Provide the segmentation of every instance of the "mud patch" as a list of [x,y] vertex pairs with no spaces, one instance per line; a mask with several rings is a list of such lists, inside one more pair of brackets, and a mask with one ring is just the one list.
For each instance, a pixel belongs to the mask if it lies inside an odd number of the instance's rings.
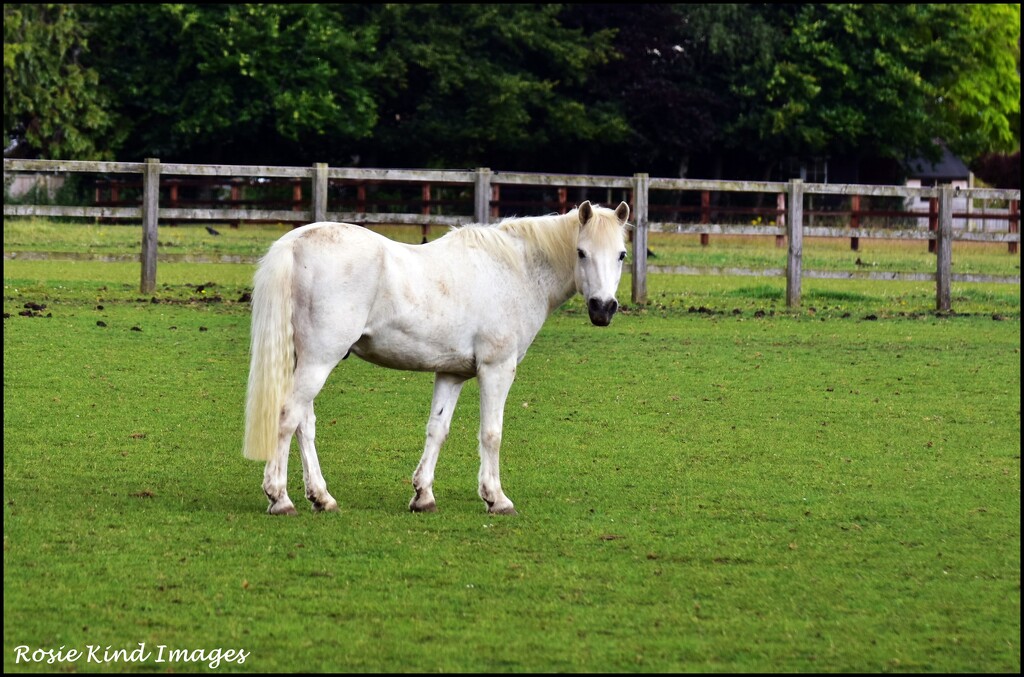
[[[43,311],[47,310],[47,305],[33,302],[28,302],[23,305],[24,310],[18,312],[18,316],[29,317],[43,317],[52,318],[52,312],[47,312],[44,316]],[[11,316],[7,313],[5,313],[5,319]]]

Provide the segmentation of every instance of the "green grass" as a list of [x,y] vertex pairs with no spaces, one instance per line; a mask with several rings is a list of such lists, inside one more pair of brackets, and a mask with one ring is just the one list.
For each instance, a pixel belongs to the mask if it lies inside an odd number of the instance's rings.
[[[916,318],[933,316],[936,305],[934,282],[903,282],[856,280],[806,279],[802,282],[802,302],[798,309],[788,309],[785,305],[785,280],[781,278],[665,275],[656,275],[648,286],[648,305],[641,311],[667,317],[683,311],[748,316],[761,312],[808,319],[877,319],[907,317]],[[1020,318],[1020,291],[1017,285],[989,283],[953,283],[951,293],[952,314],[967,316],[988,315],[998,319]],[[619,294],[620,299],[629,299],[629,281],[625,276]]]
[[[590,327],[580,298],[554,313],[522,364],[507,405],[502,460],[503,486],[521,513],[514,518],[488,516],[476,495],[478,391],[468,384],[437,468],[438,514],[408,514],[411,474],[419,458],[431,389],[431,375],[391,371],[349,359],[334,372],[317,401],[319,458],[341,513],[272,519],[260,488],[263,467],[241,458],[241,429],[247,366],[249,265],[161,263],[154,295],[138,295],[139,264],[7,261],[4,270],[4,665],[6,671],[206,671],[209,662],[155,663],[158,648],[246,650],[245,663],[222,662],[217,671],[454,672],[1020,672],[1020,288],[1007,285],[954,285],[954,316],[935,316],[932,284],[806,280],[803,308],[784,309],[784,280],[652,275],[648,307],[627,307],[607,330]],[[142,642],[152,654],[148,662],[15,664],[15,647],[137,649]],[[300,463],[293,453],[289,485],[296,502],[302,497]]]
[[[655,256],[648,260],[649,265],[668,266],[687,266],[699,268],[747,268],[752,270],[785,269],[787,260],[787,246],[776,247],[774,237],[711,235],[707,246],[701,246],[698,235],[684,235],[653,233],[649,235],[649,247]],[[860,238],[858,250],[851,250],[849,238],[805,238],[803,249],[803,270],[869,272],[936,273],[936,256],[929,253],[927,240],[905,241]],[[1020,253],[1009,254],[1007,244],[959,241],[953,244],[953,273],[1020,277]]]
[[[134,256],[140,253],[141,235],[139,224],[107,225],[71,224],[42,219],[12,219],[4,222],[4,248],[6,252],[44,252],[94,256],[111,255]],[[755,270],[784,269],[786,265],[786,247],[776,247],[774,237],[735,236],[711,236],[709,246],[700,245],[699,236],[651,233],[648,240],[655,257],[649,259],[649,265],[707,268],[735,267]],[[861,238],[858,251],[850,250],[849,239],[823,238],[806,238],[804,242],[804,270],[934,273],[936,265],[935,255],[928,253],[926,240],[910,242]],[[185,223],[176,226],[162,225],[158,238],[158,253],[167,256],[241,256],[254,260],[265,252],[270,243],[292,227],[286,224],[268,225],[246,224],[236,229],[224,224],[213,224],[219,235],[210,235],[201,224]],[[1020,254],[1008,254],[1007,244],[955,242],[953,248],[953,273],[1020,277]],[[412,243],[421,242],[422,231],[419,226],[385,226],[372,227],[396,240]],[[447,233],[448,227],[433,226],[428,233],[431,240]]]
[[[10,218],[4,222],[4,251],[9,252],[33,251],[94,256],[105,255],[139,255],[141,248],[141,229],[138,223],[126,222],[119,224],[76,224],[40,219],[24,219]],[[270,244],[293,227],[288,224],[257,224],[247,223],[237,228],[221,223],[210,224],[219,235],[208,233],[203,224],[186,222],[179,225],[160,225],[158,237],[158,251],[159,255],[196,256],[240,256],[254,259],[263,255]],[[395,239],[412,243],[421,242],[421,227],[395,226],[374,226],[373,229]],[[430,229],[430,238],[436,238],[447,232],[448,228],[435,226]]]

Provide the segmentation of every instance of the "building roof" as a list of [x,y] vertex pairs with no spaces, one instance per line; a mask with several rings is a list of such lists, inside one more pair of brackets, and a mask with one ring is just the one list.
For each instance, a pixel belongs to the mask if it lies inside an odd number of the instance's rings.
[[940,144],[942,153],[938,162],[932,162],[926,158],[920,157],[909,160],[906,164],[907,178],[933,181],[968,180],[971,171],[962,160],[951,153],[945,146]]

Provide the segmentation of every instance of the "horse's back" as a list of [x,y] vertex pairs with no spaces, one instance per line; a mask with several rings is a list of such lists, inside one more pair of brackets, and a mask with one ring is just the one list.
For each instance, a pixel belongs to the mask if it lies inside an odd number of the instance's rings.
[[340,222],[321,222],[304,226],[288,234],[296,259],[298,276],[308,278],[309,283],[318,286],[321,296],[332,296],[332,292],[324,287],[343,286],[348,294],[359,288],[371,293],[378,302],[392,301],[400,306],[431,307],[440,310],[439,305],[449,301],[471,312],[479,312],[475,299],[481,297],[489,281],[503,276],[505,266],[496,266],[493,258],[481,249],[468,246],[462,238],[447,236],[429,243],[413,245],[397,242],[364,227]]
[[310,256],[320,254],[336,258],[350,256],[362,257],[391,245],[400,244],[362,226],[341,222],[316,222],[294,229],[279,239],[278,243],[289,243],[297,254]]

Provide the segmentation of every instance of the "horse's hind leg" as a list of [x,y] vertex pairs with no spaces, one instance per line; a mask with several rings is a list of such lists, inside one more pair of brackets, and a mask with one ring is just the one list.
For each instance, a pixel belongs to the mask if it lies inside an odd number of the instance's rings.
[[287,493],[287,475],[288,459],[292,436],[297,425],[289,422],[289,418],[282,412],[280,428],[279,429],[277,446],[274,456],[266,463],[264,473],[263,490],[269,501],[268,514],[278,514],[293,515],[298,513]]
[[411,481],[416,492],[410,503],[409,509],[414,512],[436,512],[436,502],[432,491],[435,469],[440,449],[448,434],[453,413],[466,378],[450,374],[436,373],[430,416],[427,426],[424,452]]
[[264,473],[263,490],[270,503],[267,512],[271,514],[282,514],[293,515],[297,513],[293,503],[287,495],[287,475],[288,455],[291,439],[291,432],[289,432],[283,445],[279,442],[274,457],[266,463]]
[[314,445],[315,429],[315,416],[313,412],[313,400],[322,388],[333,365],[310,365],[301,363],[296,367],[293,392],[287,397],[281,413],[277,450],[274,457],[266,464],[263,488],[270,502],[268,512],[272,514],[296,514],[296,509],[287,494],[287,472],[288,460],[293,434],[298,438],[307,498],[312,502],[315,510],[337,510],[337,503],[327,491],[325,482],[320,470]]
[[338,511],[338,503],[327,490],[326,483],[321,471],[314,443],[316,418],[313,403],[316,396],[322,388],[334,365],[318,364],[320,365],[300,365],[296,370],[296,391],[295,406],[302,412],[297,428],[298,445],[303,466],[303,475],[306,497],[311,502],[314,512]]
[[314,444],[316,419],[311,401],[308,407],[306,416],[298,429],[298,439],[303,468],[303,474],[306,493],[306,498],[311,502],[313,510],[317,512],[335,511],[339,509],[337,501],[328,493],[325,480],[321,472]]
[[264,492],[270,502],[268,514],[291,515],[297,514],[294,504],[287,494],[287,470],[292,437],[296,434],[300,422],[304,420],[306,407],[296,403],[294,393],[282,408],[277,447],[274,457],[266,463],[263,486]]

